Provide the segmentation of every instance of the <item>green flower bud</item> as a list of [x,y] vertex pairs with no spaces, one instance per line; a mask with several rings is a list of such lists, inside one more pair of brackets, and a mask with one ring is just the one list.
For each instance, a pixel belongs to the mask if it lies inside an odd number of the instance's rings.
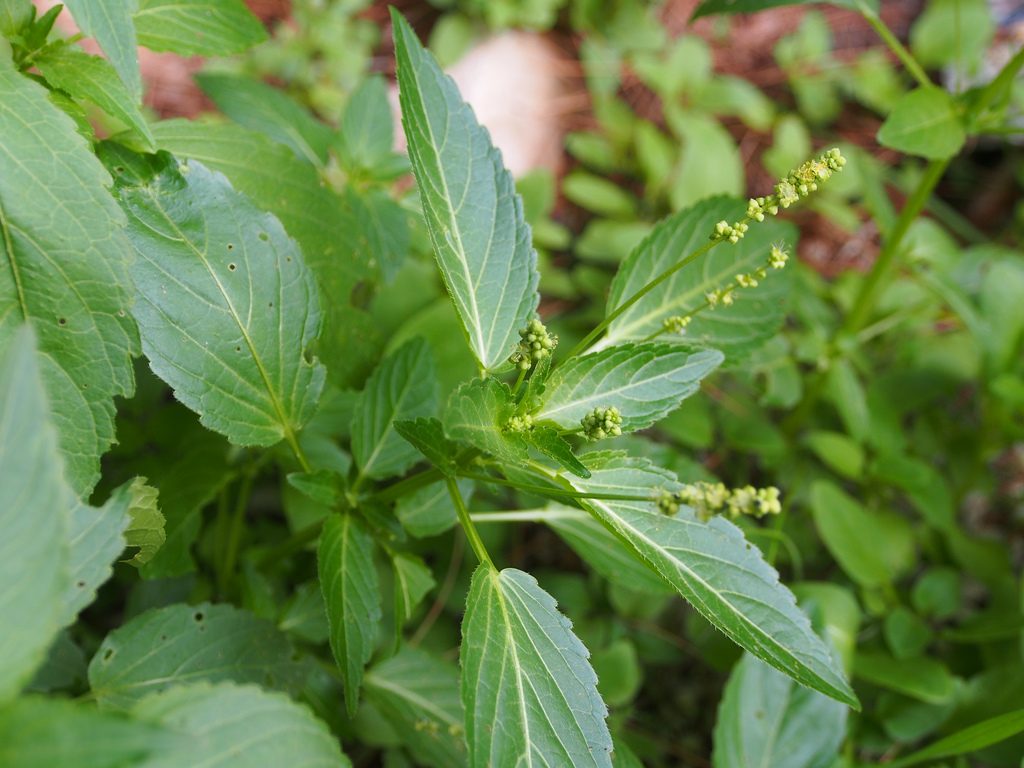
[[588,439],[594,441],[610,437],[616,437],[622,434],[621,426],[622,422],[622,416],[616,407],[603,408],[597,407],[581,419],[582,433]]

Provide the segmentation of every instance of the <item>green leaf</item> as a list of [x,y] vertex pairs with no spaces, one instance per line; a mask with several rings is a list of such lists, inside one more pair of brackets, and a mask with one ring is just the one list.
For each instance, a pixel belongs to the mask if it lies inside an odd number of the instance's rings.
[[999,715],[970,726],[937,741],[921,750],[891,762],[892,768],[904,768],[924,762],[960,755],[968,755],[1000,742],[1024,731],[1024,709],[1020,709]]
[[291,691],[301,688],[306,671],[293,660],[293,651],[287,637],[272,624],[232,605],[194,605],[176,604],[142,613],[106,636],[89,665],[89,683],[95,698],[105,707],[127,709],[147,695],[199,680],[214,682],[229,680],[240,683],[250,682]]
[[391,558],[395,579],[396,619],[397,630],[400,638],[401,627],[412,618],[413,612],[425,596],[435,585],[432,572],[420,557],[406,553],[397,553]]
[[933,659],[922,657],[897,659],[887,654],[879,652],[858,651],[855,660],[855,675],[859,678],[926,703],[939,704],[949,701],[957,689],[957,681],[945,665]]
[[[818,0],[703,0],[693,15],[692,19],[714,14],[754,13],[765,9],[790,5],[799,5],[817,1]],[[831,0],[830,5],[857,10],[862,3],[865,7],[877,10],[879,6],[879,0]]]
[[20,31],[32,18],[32,0],[0,0],[0,34],[7,37],[11,37]]
[[454,302],[473,353],[483,368],[492,369],[505,362],[518,342],[518,333],[533,316],[538,303],[536,257],[510,173],[503,167],[500,152],[492,146],[487,131],[478,124],[469,106],[463,102],[455,86],[421,45],[410,27],[396,11],[393,18],[401,109],[412,164],[419,188],[424,214],[442,276]]
[[0,582],[0,612],[5,628],[0,634],[0,703],[14,697],[46,657],[47,650],[61,626],[69,571],[69,509],[75,500],[62,475],[62,464],[43,389],[31,328],[24,326],[7,339],[0,338],[0,532],[0,562],[3,576]]
[[831,765],[837,756],[846,731],[847,707],[818,692],[797,686],[790,678],[748,653],[743,656],[731,673],[719,706],[715,729],[712,762],[714,768],[817,768]]
[[607,711],[596,689],[597,678],[588,660],[589,652],[572,632],[570,621],[559,612],[553,598],[542,590],[531,575],[515,569],[498,571],[488,564],[481,564],[473,575],[463,625],[463,641],[460,653],[462,669],[462,698],[466,713],[466,735],[472,765],[534,765],[611,766],[612,741],[605,722]]
[[448,437],[465,442],[474,447],[506,461],[514,463],[524,461],[528,455],[528,445],[522,432],[505,431],[505,425],[515,412],[515,404],[508,386],[492,378],[485,378],[469,381],[451,394],[445,411],[444,428]]
[[431,463],[445,474],[453,474],[455,470],[455,460],[459,450],[459,446],[445,437],[443,425],[437,418],[418,418],[410,421],[398,420],[394,422],[395,431]]
[[580,357],[571,358],[556,369],[547,381],[543,395],[543,404],[535,419],[552,421],[564,428],[579,428],[582,418],[596,408],[616,407],[622,415],[622,430],[626,432],[648,427],[678,407],[683,400],[697,391],[701,380],[713,371],[723,360],[722,354],[715,350],[703,350],[692,354],[673,345],[648,343],[616,346]]
[[324,380],[324,367],[306,359],[305,351],[320,330],[316,285],[295,244],[273,216],[259,211],[220,175],[193,161],[180,169],[167,166],[145,184],[121,188],[122,203],[130,217],[129,236],[138,254],[131,270],[138,293],[133,312],[140,326],[144,351],[154,372],[174,388],[176,397],[199,415],[202,423],[237,444],[269,446],[287,438],[289,444],[314,411]]
[[377,166],[389,161],[393,153],[394,141],[394,128],[392,111],[388,98],[386,81],[379,74],[365,78],[348,98],[335,141],[342,161],[348,168],[356,170],[373,170]]
[[996,19],[988,3],[983,0],[932,0],[917,18],[910,30],[910,44],[911,50],[923,67],[938,69],[952,64],[960,72],[973,74],[991,41],[996,28]]
[[433,768],[462,768],[466,763],[466,748],[463,736],[463,713],[459,693],[459,671],[455,666],[418,649],[404,647],[399,653],[370,669],[365,678],[366,697],[384,717],[418,760]]
[[[400,498],[396,505],[395,513],[402,525],[409,534],[417,538],[436,536],[450,529],[456,524],[457,518],[446,484],[439,481]],[[457,481],[461,495],[467,502],[474,489],[472,481],[462,479]]]
[[116,71],[106,58],[90,55],[76,48],[64,45],[47,48],[32,61],[51,86],[58,88],[77,100],[88,100],[132,129],[142,138],[147,149],[155,150],[154,138],[135,98],[131,95]]
[[166,541],[165,519],[158,507],[158,490],[146,484],[146,478],[136,478],[129,487],[130,499],[128,509],[129,524],[125,531],[126,546],[138,549],[127,562],[138,567],[145,565],[150,562]]
[[159,727],[135,721],[122,714],[97,710],[94,706],[61,699],[26,696],[0,709],[0,764],[8,768],[54,768],[58,766],[73,766],[77,768],[121,768],[139,765],[143,759],[174,746],[177,740],[175,735]]
[[252,685],[239,686],[228,683],[213,685],[201,683],[174,687],[140,701],[131,712],[137,720],[152,723],[179,735],[173,748],[162,750],[141,764],[138,768],[180,768],[184,766],[203,766],[207,768],[250,768],[254,766],[302,766],[306,768],[349,768],[350,764],[330,730],[305,707],[280,694],[267,692]]
[[860,445],[854,440],[842,433],[822,430],[814,430],[805,436],[804,441],[813,453],[827,466],[846,478],[853,479],[859,479],[862,475],[865,461],[864,452]]
[[630,219],[636,217],[636,200],[619,185],[610,180],[581,171],[575,171],[565,177],[562,183],[562,190],[567,199],[588,211],[604,216],[615,218]]
[[267,34],[259,20],[248,10],[243,0],[138,0],[138,9],[134,14],[133,20],[140,44],[154,51],[167,51],[186,56],[218,56],[241,52],[267,39]]
[[321,470],[312,473],[300,472],[289,473],[286,478],[289,485],[313,501],[327,507],[334,507],[338,502],[341,496],[340,478],[335,471]]
[[416,337],[383,360],[367,381],[352,423],[352,452],[360,471],[359,477],[378,479],[401,475],[418,460],[417,449],[394,430],[395,421],[429,416],[436,411],[438,392],[433,359],[429,345],[422,338]]
[[527,436],[530,444],[549,457],[555,460],[559,465],[576,475],[585,478],[590,476],[590,472],[580,459],[573,452],[571,445],[552,427],[538,426],[528,432]]
[[346,709],[352,717],[357,710],[364,667],[375,649],[382,612],[377,574],[373,559],[376,548],[372,537],[352,513],[329,516],[322,531],[318,553],[318,570],[330,627],[330,645],[344,681]]
[[675,179],[669,192],[669,198],[673,209],[679,210],[715,195],[730,195],[737,196],[743,193],[745,185],[743,160],[733,138],[717,119],[691,110],[681,111],[678,118],[672,120],[674,111],[669,108],[667,115],[674,130],[682,140],[683,146],[678,163],[674,171]]
[[896,104],[878,132],[878,141],[883,145],[910,154],[931,159],[945,159],[957,154],[966,141],[966,133],[952,97],[949,93],[938,87],[918,88],[903,96]]
[[[659,513],[654,502],[585,501],[598,519],[626,543],[633,553],[655,571],[734,642],[801,683],[857,708],[858,702],[831,650],[815,635],[805,614],[798,608],[791,592],[779,582],[778,574],[746,540],[739,528],[721,517],[703,523],[685,509],[672,518]],[[579,491],[597,493],[622,493],[622,488],[646,487],[652,496],[665,485],[664,474],[653,472],[645,462],[613,457],[602,467],[591,464],[592,476],[589,480],[569,479]]]
[[279,90],[245,76],[221,73],[204,73],[196,76],[198,84],[224,114],[245,128],[260,132],[273,140],[291,148],[297,157],[316,165],[325,164],[331,137],[330,128],[319,121],[303,107]]
[[815,524],[828,550],[847,574],[855,581],[866,588],[887,585],[913,564],[913,534],[906,520],[893,513],[869,511],[833,484],[825,481],[816,481],[812,487],[810,501]]
[[70,11],[76,23],[84,34],[95,38],[118,74],[135,102],[140,100],[142,92],[142,83],[137,52],[136,31],[131,15],[135,11],[136,0],[65,0],[65,4]]
[[[750,272],[765,265],[772,244],[778,242],[793,244],[797,234],[792,225],[773,219],[755,225],[738,244],[721,244],[699,259],[681,269],[612,322],[606,336],[598,342],[595,349],[643,339],[663,328],[662,324],[666,317],[691,314],[706,303],[705,294],[732,282],[737,274]],[[609,313],[641,289],[655,276],[671,267],[694,250],[705,245],[716,223],[722,220],[734,221],[743,216],[744,207],[739,201],[714,197],[662,220],[622,265],[612,282],[607,307]],[[777,332],[784,318],[791,281],[790,269],[770,274],[757,288],[738,291],[733,306],[723,306],[696,314],[680,340],[685,344],[719,349],[731,358],[763,343]]]
[[0,274],[0,346],[27,320],[33,325],[40,354],[40,371],[65,460],[68,481],[77,495],[86,497],[99,478],[99,459],[114,440],[114,396],[129,397],[135,387],[131,359],[138,347],[135,327],[127,313],[131,298],[127,266],[132,254],[122,231],[124,218],[107,190],[111,181],[70,119],[48,100],[46,89],[8,67],[0,67],[0,228],[5,234],[0,243],[4,264]]

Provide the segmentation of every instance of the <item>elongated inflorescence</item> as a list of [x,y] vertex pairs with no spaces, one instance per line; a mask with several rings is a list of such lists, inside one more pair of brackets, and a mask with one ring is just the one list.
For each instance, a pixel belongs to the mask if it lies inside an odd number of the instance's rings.
[[683,505],[691,507],[700,519],[707,520],[717,514],[725,514],[734,519],[743,516],[759,518],[781,512],[780,490],[772,486],[759,489],[749,485],[741,488],[730,489],[721,483],[710,483],[701,481],[687,485],[675,492],[663,491],[656,500],[660,510],[669,515],[675,515]]

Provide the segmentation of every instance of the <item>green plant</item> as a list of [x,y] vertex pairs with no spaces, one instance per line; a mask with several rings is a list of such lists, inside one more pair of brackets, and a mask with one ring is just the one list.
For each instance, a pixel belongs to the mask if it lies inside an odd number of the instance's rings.
[[[1023,433],[1019,253],[984,244],[965,254],[921,212],[966,137],[1005,127],[1020,52],[991,83],[956,97],[925,83],[895,100],[879,141],[928,160],[898,213],[885,196],[878,167],[863,150],[811,152],[801,117],[780,118],[747,83],[714,76],[700,41],[664,42],[635,2],[603,16],[599,2],[572,3],[572,24],[622,48],[664,101],[683,149],[604,90],[595,103],[603,130],[570,141],[593,170],[568,177],[564,191],[617,224],[628,236],[598,259],[618,269],[567,276],[577,308],[547,325],[538,318],[539,287],[563,274],[539,270],[528,214],[543,245],[560,251],[567,241],[527,180],[522,200],[487,133],[401,16],[393,14],[399,97],[417,195],[394,183],[410,166],[394,153],[384,81],[365,77],[346,94],[299,79],[293,96],[226,70],[201,74],[200,85],[234,123],[148,120],[140,108],[134,42],[187,55],[236,52],[265,38],[240,1],[141,0],[138,9],[78,0],[68,7],[108,56],[103,60],[51,35],[55,12],[38,18],[28,0],[0,0],[0,225],[5,263],[0,280],[0,609],[0,756],[4,765],[338,765],[384,758],[433,765],[624,765],[667,758],[626,720],[648,665],[680,656],[657,621],[675,593],[693,605],[685,628],[705,666],[732,666],[739,645],[715,725],[714,765],[850,765],[876,757],[879,745],[933,742],[894,761],[904,766],[976,752],[1024,731],[1020,706],[979,701],[1003,675],[1019,674],[1020,586],[1005,551],[963,531],[953,501],[984,482],[985,460]],[[779,214],[800,201],[847,222],[864,203],[884,236],[873,270],[831,287],[789,258],[797,230]],[[707,160],[735,155],[718,115],[775,130],[776,187],[746,202],[714,193],[742,191],[741,167],[727,159],[700,189],[689,183]],[[802,110],[822,87],[880,105],[855,84],[809,71],[797,40],[779,54]],[[567,571],[539,553],[510,557],[511,541],[544,525],[587,567]],[[612,187],[616,205],[601,204],[597,172],[635,172],[651,182],[644,202]],[[984,384],[968,424],[937,408],[968,381]],[[924,72],[863,2],[859,6],[920,82]],[[686,455],[707,448],[718,431],[721,481]],[[799,573],[824,559],[847,583],[807,582]],[[957,593],[967,578],[984,585],[988,607],[965,606]],[[372,35],[342,7],[332,19],[361,41]],[[95,136],[91,108],[104,110],[111,138]],[[942,643],[967,649],[938,661],[925,651]],[[302,98],[337,119],[337,128],[309,112]],[[501,3],[487,22],[520,19]],[[250,60],[278,67],[272,46]],[[715,372],[714,408],[700,387]],[[792,591],[780,581],[776,563],[795,575]],[[558,3],[537,3],[545,27]],[[833,109],[803,116],[827,125]],[[962,325],[944,332],[949,306]],[[744,10],[708,1],[702,11]]]

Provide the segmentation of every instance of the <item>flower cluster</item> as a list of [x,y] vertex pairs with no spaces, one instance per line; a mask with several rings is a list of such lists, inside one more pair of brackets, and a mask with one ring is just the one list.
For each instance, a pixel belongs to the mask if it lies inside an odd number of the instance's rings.
[[532,415],[527,414],[521,415],[513,415],[507,420],[504,426],[504,431],[509,432],[525,432],[531,430],[535,424]]
[[522,371],[529,370],[533,365],[550,356],[558,341],[557,336],[550,334],[542,322],[538,319],[532,319],[525,329],[519,332],[521,339],[516,350],[510,357],[510,361]]
[[685,330],[692,320],[692,315],[681,316],[677,315],[665,318],[662,323],[664,331],[670,333],[675,333],[680,334],[685,333]]
[[749,485],[742,488],[730,489],[720,483],[709,483],[702,481],[686,485],[674,493],[663,491],[655,502],[664,514],[673,515],[677,513],[682,505],[690,506],[701,520],[707,520],[716,514],[725,514],[734,519],[744,515],[757,518],[781,512],[780,490],[775,487],[770,487],[759,489]]
[[747,221],[763,221],[768,216],[777,215],[781,209],[786,209],[817,190],[820,183],[829,179],[834,173],[842,170],[847,162],[838,148],[832,148],[817,158],[808,161],[792,171],[775,185],[774,193],[765,197],[751,198],[748,203],[745,219],[731,224],[726,221],[721,221],[716,224],[710,240],[737,243],[744,235],[748,228]]
[[588,439],[594,441],[610,437],[616,437],[622,434],[621,426],[622,422],[622,416],[616,407],[600,408],[594,409],[581,419],[582,433]]

